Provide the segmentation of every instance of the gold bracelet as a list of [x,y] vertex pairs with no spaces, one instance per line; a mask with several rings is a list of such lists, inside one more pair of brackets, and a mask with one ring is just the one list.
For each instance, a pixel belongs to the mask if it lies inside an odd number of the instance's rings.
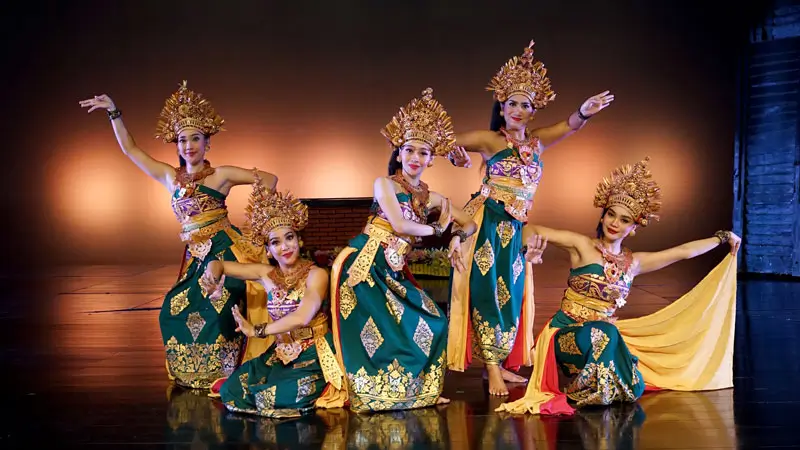
[[722,244],[726,242],[730,239],[730,232],[728,231],[720,230],[716,232],[715,231],[714,237],[716,237],[720,240],[720,244]]
[[256,325],[254,328],[255,332],[255,336],[262,339],[267,337],[268,336],[267,329],[268,323],[261,323],[263,324]]

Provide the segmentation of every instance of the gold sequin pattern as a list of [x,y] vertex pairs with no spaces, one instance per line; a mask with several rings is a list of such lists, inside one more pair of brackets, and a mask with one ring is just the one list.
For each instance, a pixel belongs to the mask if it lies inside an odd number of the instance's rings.
[[343,318],[346,320],[355,308],[357,304],[357,299],[353,289],[347,282],[343,282],[339,289],[339,310]]
[[317,387],[315,383],[319,378],[320,380],[320,375],[309,375],[309,376],[298,379],[297,384],[297,392],[296,401],[298,402],[304,398],[312,395],[316,393]]
[[384,339],[379,330],[372,317],[370,317],[362,329],[360,336],[363,347],[371,358],[384,341]]
[[220,314],[230,298],[230,292],[224,286],[220,297],[216,299],[210,299],[211,304],[218,314]]
[[390,409],[406,409],[426,407],[435,404],[442,391],[444,380],[446,355],[443,351],[435,363],[431,365],[428,372],[422,372],[416,377],[409,373],[396,359],[384,369],[380,369],[375,375],[370,376],[362,366],[355,374],[348,373],[350,391],[356,393],[351,398],[351,409],[355,412],[380,411]]
[[559,335],[558,340],[558,344],[561,352],[568,354],[577,355],[583,355],[579,348],[576,342],[574,332],[566,332]]
[[242,345],[242,337],[238,337],[228,342],[223,336],[219,336],[213,344],[180,344],[174,336],[169,339],[165,348],[169,370],[179,384],[193,388],[207,388],[217,379],[227,377],[232,373],[237,364]]
[[487,238],[479,249],[474,253],[474,260],[481,273],[485,276],[494,264],[495,262],[494,252],[490,242]]
[[173,296],[170,300],[170,312],[172,316],[176,316],[182,311],[189,305],[188,294],[190,289],[189,288]]
[[591,328],[591,342],[593,350],[593,359],[598,360],[602,354],[610,340],[608,336],[604,332],[598,328]]
[[622,381],[616,371],[615,362],[611,361],[607,367],[604,363],[589,363],[582,369],[580,374],[566,387],[565,392],[570,399],[577,402],[578,406],[593,405],[608,405],[616,401],[627,402],[632,402],[637,400],[631,387]]
[[508,331],[504,332],[499,323],[494,327],[484,320],[477,309],[472,309],[472,326],[473,336],[472,340],[473,354],[481,360],[487,363],[499,363],[506,359],[514,345],[517,332],[517,326],[511,326]]
[[430,327],[424,319],[420,318],[419,320],[413,336],[413,340],[423,352],[426,356],[430,356],[430,352],[433,342],[433,333]]
[[194,341],[196,341],[206,322],[202,317],[199,312],[193,312],[188,315],[186,323],[187,328],[189,329]]
[[275,406],[276,396],[276,392],[277,386],[271,386],[271,387],[260,391],[255,394],[255,397],[257,408],[260,412],[269,410],[273,410]]
[[502,221],[497,224],[496,229],[497,233],[500,238],[502,247],[506,248],[512,239],[515,233],[515,229],[510,221]]
[[502,276],[499,276],[497,280],[495,296],[496,302],[500,310],[511,300],[511,295]]
[[385,293],[386,300],[386,305],[390,313],[398,324],[400,323],[405,309],[403,305],[395,296],[389,289]]

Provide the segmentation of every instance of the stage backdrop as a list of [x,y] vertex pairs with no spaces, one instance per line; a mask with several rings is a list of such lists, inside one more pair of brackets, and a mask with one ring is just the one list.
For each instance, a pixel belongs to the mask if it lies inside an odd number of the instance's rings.
[[[183,79],[209,99],[226,120],[226,131],[214,137],[210,159],[215,165],[231,164],[271,171],[280,177],[279,188],[306,198],[370,197],[374,178],[385,174],[389,150],[379,131],[400,106],[429,86],[453,117],[457,132],[487,128],[492,102],[484,87],[499,67],[535,39],[536,56],[546,64],[558,99],[536,115],[535,125],[545,126],[567,118],[585,98],[608,89],[617,100],[579,132],[544,153],[544,176],[535,201],[534,216],[537,223],[592,233],[600,212],[591,206],[595,184],[616,166],[649,156],[664,197],[663,219],[629,241],[634,249],[654,249],[709,235],[731,225],[732,147],[735,124],[737,51],[742,11],[729,12],[682,2],[653,6],[650,1],[618,8],[597,1],[566,7],[558,2],[512,2],[506,11],[484,2],[384,3],[321,2],[315,6],[241,1],[234,7],[184,1],[119,3],[92,1],[48,11],[32,5],[9,21],[4,60],[17,63],[3,76],[6,88],[4,191],[11,256],[5,262],[121,264],[178,262],[181,248],[167,190],[145,176],[120,152],[104,111],[87,115],[77,101],[98,94],[109,94],[122,111],[125,123],[141,147],[159,159],[177,164],[175,148],[152,137],[162,104]],[[480,184],[479,159],[472,169],[455,168],[440,158],[424,176],[431,187],[463,205]],[[234,223],[241,224],[249,187],[234,188],[228,203]]]

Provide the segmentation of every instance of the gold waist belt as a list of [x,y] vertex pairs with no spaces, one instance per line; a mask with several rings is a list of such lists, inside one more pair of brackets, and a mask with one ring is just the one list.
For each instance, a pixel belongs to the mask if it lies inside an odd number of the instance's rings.
[[[503,203],[505,211],[514,218],[524,223],[528,221],[528,213],[532,206],[532,202],[534,193],[533,190],[521,187],[504,186],[490,181],[482,185],[480,194],[476,199],[481,205],[486,199],[490,198]],[[473,208],[477,209],[478,204]]]
[[195,257],[202,260],[208,253],[212,247],[211,237],[219,232],[229,228],[232,226],[227,217],[223,216],[215,221],[202,226],[185,231],[180,234],[180,238],[188,247],[190,253]]
[[580,323],[591,321],[615,322],[614,314],[617,308],[610,307],[608,303],[601,300],[593,299],[578,293],[568,287],[561,302],[561,311],[574,320]]
[[384,253],[385,259],[392,270],[397,271],[402,270],[405,264],[405,256],[411,251],[411,244],[396,234],[387,221],[376,217],[373,222],[366,225],[363,231],[368,237],[367,242],[358,254],[354,262],[348,270],[348,285],[353,287],[362,282],[371,280],[369,273],[377,251],[385,244]]
[[342,389],[343,373],[330,346],[326,340],[326,335],[328,331],[328,323],[327,316],[319,313],[308,326],[299,328],[276,336],[275,355],[286,365],[295,360],[301,353],[312,345],[316,345],[317,355],[325,380],[330,383],[337,389]]

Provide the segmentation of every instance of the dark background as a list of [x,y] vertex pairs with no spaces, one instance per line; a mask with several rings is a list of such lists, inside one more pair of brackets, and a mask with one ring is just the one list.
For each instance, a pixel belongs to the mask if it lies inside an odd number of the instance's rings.
[[[403,104],[429,86],[452,115],[457,132],[488,127],[492,99],[484,87],[502,64],[536,39],[536,56],[545,63],[558,98],[533,121],[541,127],[565,119],[586,98],[609,88],[617,101],[579,133],[544,153],[545,174],[536,198],[534,213],[537,223],[592,233],[599,213],[591,204],[596,183],[618,165],[650,156],[654,175],[664,193],[663,219],[626,243],[635,249],[655,249],[710,235],[719,228],[731,228],[733,147],[736,125],[737,69],[750,26],[761,18],[760,2],[737,8],[726,2],[636,1],[531,2],[421,1],[394,2],[273,2],[147,1],[20,2],[3,8],[3,145],[3,189],[7,249],[4,267],[46,263],[69,264],[169,263],[178,261],[181,246],[166,191],[135,168],[119,150],[104,112],[87,115],[77,101],[104,92],[113,98],[140,145],[160,160],[175,162],[175,147],[152,139],[161,105],[183,79],[210,99],[227,123],[227,131],[213,138],[212,163],[258,167],[280,175],[279,187],[306,198],[370,197],[373,178],[384,173],[389,152],[379,130]],[[432,187],[462,205],[480,184],[479,161],[469,170],[454,168],[440,159],[425,177]],[[229,203],[234,222],[240,224],[249,188],[233,190]]]

